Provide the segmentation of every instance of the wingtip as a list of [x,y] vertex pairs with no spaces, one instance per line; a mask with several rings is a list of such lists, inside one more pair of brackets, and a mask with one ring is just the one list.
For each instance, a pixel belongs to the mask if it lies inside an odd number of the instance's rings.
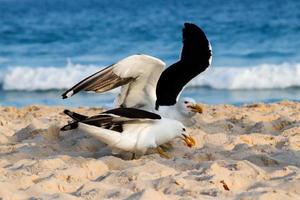
[[198,26],[196,24],[185,22],[184,25],[183,30],[182,28],[183,38],[190,37],[196,37],[194,36],[200,37],[198,36],[203,37],[207,39],[205,34],[203,30]]
[[184,25],[184,29],[183,27],[184,31],[186,29],[198,29],[199,30],[200,29],[201,31],[201,28],[195,24],[193,23],[185,22]]
[[66,109],[62,112],[67,115],[71,113],[71,111],[67,109]]
[[66,131],[76,129],[78,127],[78,123],[76,122],[77,123],[73,123],[66,125],[59,130],[61,131]]
[[74,93],[74,91],[72,90],[67,92],[63,94],[62,95],[62,99],[65,99],[71,97]]
[[[195,24],[186,22],[185,24],[184,22],[184,27],[182,31],[182,36],[183,44],[187,44],[191,47],[194,47],[198,49],[203,49],[203,51],[210,51],[210,55],[212,50],[210,42],[207,37],[203,29],[198,26]],[[194,51],[196,51],[195,48]]]
[[184,27],[188,28],[188,27],[193,25],[196,26],[194,24],[189,22],[185,22],[184,25]]
[[64,131],[71,130],[69,128],[71,127],[68,125],[65,126],[60,129],[60,131]]
[[73,118],[74,112],[71,111],[66,109],[66,110],[63,111],[63,113],[67,115],[72,118]]

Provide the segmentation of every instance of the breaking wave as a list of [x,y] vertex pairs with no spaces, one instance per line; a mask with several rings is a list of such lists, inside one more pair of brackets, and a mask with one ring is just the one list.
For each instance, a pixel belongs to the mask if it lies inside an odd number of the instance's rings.
[[256,66],[250,67],[212,67],[195,79],[188,85],[193,86],[205,86],[210,87],[216,89],[226,89],[230,90],[239,89],[270,89],[294,87],[300,87],[300,64],[291,64],[285,63],[280,65],[270,64],[264,64]]
[[29,91],[38,90],[65,89],[71,87],[80,80],[84,78],[89,75],[94,73],[100,69],[100,67],[93,65],[86,65],[74,64],[70,60],[65,67],[34,67],[21,66],[11,67],[5,70],[3,77],[0,76],[0,82],[2,82],[2,86],[3,90],[27,90]]
[[[300,63],[293,64],[286,63],[278,65],[270,64],[266,64],[250,67],[211,67],[205,72],[190,82],[189,86],[196,87],[208,87],[216,89],[226,89],[230,90],[239,89],[269,89],[295,87],[300,87]],[[74,64],[69,60],[65,67],[32,67],[20,66],[7,68],[4,72],[0,74],[0,82],[3,90],[40,90],[63,89],[69,88],[82,79],[104,67],[93,65],[88,65]]]

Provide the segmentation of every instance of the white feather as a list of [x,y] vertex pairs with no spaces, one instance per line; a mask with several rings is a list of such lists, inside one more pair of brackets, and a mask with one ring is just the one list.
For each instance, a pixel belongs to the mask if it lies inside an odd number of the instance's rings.
[[73,94],[74,93],[73,90],[71,91],[66,94],[67,98],[71,97]]
[[113,72],[122,78],[134,78],[134,80],[128,84],[122,86],[120,93],[115,100],[115,107],[119,107],[122,105],[126,107],[138,107],[147,110],[154,110],[156,98],[155,89],[156,91],[156,85],[161,74],[165,68],[165,63],[157,58],[146,55],[134,55],[126,58],[120,61],[112,67],[114,67]]
[[125,124],[123,127],[123,132],[121,133],[114,131],[82,123],[79,123],[78,128],[88,134],[105,143],[114,149],[119,149],[124,151],[144,153],[146,152],[148,148],[155,148],[160,145],[165,143],[177,137],[182,135],[184,126],[179,121],[163,118],[160,120],[146,121],[142,123],[134,124]]

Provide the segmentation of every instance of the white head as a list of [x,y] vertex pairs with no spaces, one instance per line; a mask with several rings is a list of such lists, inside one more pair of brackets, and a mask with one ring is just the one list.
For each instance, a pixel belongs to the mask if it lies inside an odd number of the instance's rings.
[[176,105],[179,112],[183,115],[187,117],[192,117],[197,113],[201,113],[203,112],[202,107],[197,104],[194,99],[188,97],[184,97],[180,99]]
[[181,138],[185,142],[188,147],[191,147],[195,145],[195,141],[186,131],[186,129],[184,125],[180,122],[176,120],[166,118],[162,118],[161,121],[159,128],[158,126],[159,131],[157,131],[156,140],[156,144],[160,145],[168,142],[175,138]]

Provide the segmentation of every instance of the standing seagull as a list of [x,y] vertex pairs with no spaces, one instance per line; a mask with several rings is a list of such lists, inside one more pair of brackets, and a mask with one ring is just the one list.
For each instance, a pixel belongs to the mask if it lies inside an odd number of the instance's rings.
[[187,134],[185,128],[181,122],[172,119],[162,118],[160,115],[146,111],[133,108],[119,108],[115,109],[112,109],[95,116],[89,117],[67,110],[63,111],[74,120],[60,129],[63,131],[71,130],[77,128],[105,143],[111,148],[131,152],[133,152],[134,158],[136,153],[144,155],[148,148],[155,148],[159,154],[167,158],[171,157],[163,151],[159,145],[163,144],[177,137],[183,139],[187,146],[191,147],[195,145],[195,140]]
[[159,113],[164,117],[179,120],[187,126],[191,125],[191,119],[197,112],[202,113],[202,108],[196,104],[194,100],[190,98],[183,98],[177,102],[179,95],[187,83],[192,79],[208,68],[211,62],[212,55],[211,46],[204,33],[199,27],[194,24],[189,23],[185,23],[182,32],[183,42],[183,46],[180,60],[169,67],[165,70],[165,63],[159,59],[146,55],[133,55],[126,58],[86,78],[61,95],[64,99],[69,97],[82,90],[100,93],[122,86],[121,91],[115,100],[115,107],[132,107]]

